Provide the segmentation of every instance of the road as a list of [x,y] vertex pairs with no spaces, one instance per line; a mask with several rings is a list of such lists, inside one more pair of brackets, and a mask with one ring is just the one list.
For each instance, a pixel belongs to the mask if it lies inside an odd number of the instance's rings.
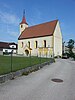
[[[9,81],[2,84],[0,84],[0,100],[75,100],[75,63],[74,61],[58,59],[56,62],[50,65],[48,65],[41,69],[35,72],[33,72],[27,76],[22,76],[17,78],[13,80],[9,80]],[[60,83],[58,82],[54,82],[50,79],[54,79],[55,78],[61,79],[64,81]]]

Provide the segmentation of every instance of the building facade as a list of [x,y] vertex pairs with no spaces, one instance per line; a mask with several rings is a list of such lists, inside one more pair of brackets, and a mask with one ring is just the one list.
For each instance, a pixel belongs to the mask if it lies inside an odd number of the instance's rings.
[[22,21],[20,24],[20,35],[18,39],[18,54],[22,54],[26,56],[31,56],[29,55],[36,56],[47,57],[62,56],[62,35],[59,22],[58,20],[53,20],[55,21],[48,22],[33,26],[30,27],[29,28],[27,23],[24,15]]
[[4,42],[0,42],[0,55],[7,54],[11,54],[11,52],[14,54],[18,53],[17,52],[17,44],[15,43],[10,43]]

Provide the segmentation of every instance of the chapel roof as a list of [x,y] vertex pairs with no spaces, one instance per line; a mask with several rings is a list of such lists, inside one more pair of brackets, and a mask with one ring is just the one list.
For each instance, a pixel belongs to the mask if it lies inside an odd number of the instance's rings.
[[40,37],[48,36],[52,36],[54,32],[56,25],[58,21],[59,20],[55,20],[48,22],[37,25],[26,28],[21,34],[18,39],[20,40],[23,39],[35,38]]

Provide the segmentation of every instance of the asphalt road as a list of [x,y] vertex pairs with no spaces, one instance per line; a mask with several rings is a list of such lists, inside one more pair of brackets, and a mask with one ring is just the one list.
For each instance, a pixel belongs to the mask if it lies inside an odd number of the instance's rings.
[[[0,100],[75,100],[75,63],[74,61],[64,60],[59,59],[59,60],[55,61],[57,62],[50,65],[48,65],[38,71],[32,73],[27,76],[24,76],[17,78],[13,80],[11,80],[2,84],[0,84]],[[52,82],[54,81],[50,80],[56,78],[61,79],[64,81],[60,83],[58,82]]]

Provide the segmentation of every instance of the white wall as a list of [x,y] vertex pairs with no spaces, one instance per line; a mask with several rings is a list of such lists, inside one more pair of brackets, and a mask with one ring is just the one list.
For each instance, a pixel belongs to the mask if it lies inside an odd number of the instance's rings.
[[7,52],[6,51],[9,53],[12,52],[12,51],[13,50],[13,52],[14,53],[18,52],[17,51],[17,50],[10,49],[3,49],[3,52]]
[[59,56],[57,55],[62,56],[62,34],[60,28],[59,22],[58,20],[54,33],[54,56]]
[[16,45],[11,45],[8,47],[12,48],[16,48]]
[[[35,45],[35,41],[39,42],[38,43],[38,47],[42,47],[44,46],[43,43],[44,40],[46,40],[46,45],[47,43],[46,47],[51,46],[49,47],[53,47],[52,42],[52,36],[47,36],[45,37],[34,38],[28,39],[18,40],[18,54],[25,54],[25,46],[28,45],[28,40],[30,43],[30,48],[32,48],[32,55],[37,56],[38,52],[38,48],[36,50]],[[22,48],[22,41],[24,45]]]

